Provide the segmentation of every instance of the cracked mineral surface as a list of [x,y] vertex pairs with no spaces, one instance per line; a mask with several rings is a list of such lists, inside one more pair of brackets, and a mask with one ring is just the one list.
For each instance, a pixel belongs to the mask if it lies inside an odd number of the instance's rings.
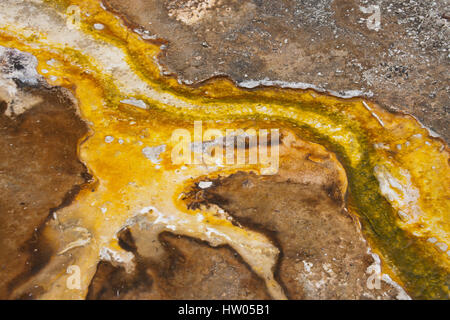
[[449,299],[450,185],[448,114],[449,13],[447,1],[329,0],[312,1],[158,0],[2,0],[0,8],[0,299]]

